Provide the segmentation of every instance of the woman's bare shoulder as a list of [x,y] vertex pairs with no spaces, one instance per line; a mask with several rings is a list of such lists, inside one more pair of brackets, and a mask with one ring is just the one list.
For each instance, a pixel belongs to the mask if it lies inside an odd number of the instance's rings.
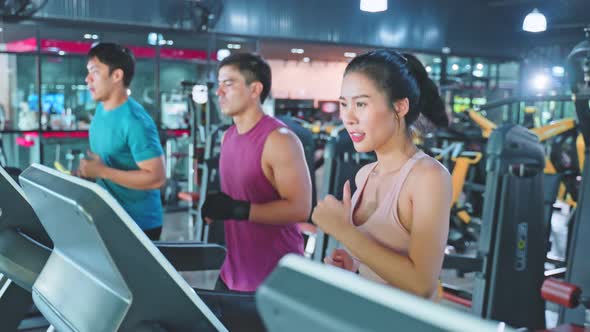
[[445,166],[435,159],[429,156],[424,156],[418,160],[408,175],[408,180],[414,184],[427,186],[436,185],[440,186],[443,185],[450,185],[450,181],[451,177],[449,172]]

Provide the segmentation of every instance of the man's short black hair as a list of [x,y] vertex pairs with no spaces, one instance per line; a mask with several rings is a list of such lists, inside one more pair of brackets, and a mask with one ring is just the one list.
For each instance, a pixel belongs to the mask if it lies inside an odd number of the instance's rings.
[[109,68],[109,76],[115,69],[120,69],[124,72],[123,81],[125,87],[129,87],[133,78],[135,69],[135,59],[131,51],[127,48],[115,43],[98,43],[89,50],[88,59],[97,58],[102,63],[106,64]]
[[269,65],[261,56],[250,53],[234,53],[223,59],[219,65],[219,69],[225,66],[235,66],[245,78],[247,84],[257,81],[261,82],[263,86],[263,89],[260,96],[261,103],[263,103],[270,91],[272,81],[271,70]]

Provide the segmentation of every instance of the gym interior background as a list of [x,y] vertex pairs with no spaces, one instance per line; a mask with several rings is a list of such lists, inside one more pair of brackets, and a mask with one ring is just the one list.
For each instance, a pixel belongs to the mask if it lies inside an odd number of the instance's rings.
[[[440,89],[451,123],[449,130],[414,136],[414,141],[426,152],[440,160],[452,172],[454,193],[447,253],[441,277],[443,300],[433,308],[426,304],[424,310],[448,310],[466,325],[453,328],[442,322],[428,322],[430,331],[469,330],[480,327],[470,317],[505,323],[510,327],[540,330],[568,323],[572,331],[590,331],[590,265],[585,257],[590,229],[590,199],[587,164],[590,118],[588,107],[590,76],[590,0],[418,0],[414,1],[304,0],[6,0],[0,2],[0,167],[23,170],[36,163],[68,173],[75,170],[88,147],[88,129],[96,107],[85,84],[87,53],[96,42],[117,42],[130,48],[136,57],[136,72],[128,93],[144,107],[155,121],[166,156],[167,183],[161,190],[166,216],[161,240],[224,246],[223,229],[205,224],[197,213],[206,193],[219,188],[217,163],[221,134],[232,120],[221,115],[215,94],[217,64],[230,53],[257,52],[270,62],[273,78],[271,94],[263,106],[265,112],[305,130],[304,147],[314,186],[314,201],[328,194],[342,195],[342,184],[375,156],[356,153],[342,132],[337,103],[344,69],[352,57],[375,48],[389,48],[416,54]],[[375,319],[385,327],[399,325],[419,330],[421,318],[400,314],[404,305],[416,305],[405,294],[394,292],[385,294],[398,299],[382,307],[384,314]],[[29,307],[16,324],[7,318],[0,320],[0,330],[74,330],[66,325],[59,329],[54,317],[46,317]],[[301,226],[306,242],[306,257],[317,264],[338,244],[309,223]],[[536,134],[537,142],[518,141],[519,146],[539,144],[544,154],[504,155],[501,147],[519,135],[498,129],[514,124]],[[493,169],[493,160],[500,164],[522,164],[535,170],[526,185],[511,179],[513,172]],[[191,286],[208,288],[219,272],[209,266],[206,272],[180,273]],[[298,303],[310,313],[337,300],[303,298]],[[208,102],[196,104],[191,96],[194,85],[208,85]],[[283,329],[287,321],[307,318],[287,313],[281,324],[263,316],[269,330]],[[373,292],[372,285],[356,280],[341,287],[355,290],[340,296],[350,300],[358,296],[355,282]],[[361,330],[381,330],[361,318],[345,322]],[[522,261],[523,251],[528,262],[539,262],[541,270],[513,268]],[[0,191],[0,220],[5,209],[14,191]],[[386,4],[384,11],[363,12],[358,3]],[[310,330],[339,330],[336,326],[309,321]],[[277,277],[269,281],[268,290],[283,291]],[[0,308],[16,306],[0,293]],[[322,292],[313,277],[301,283]],[[35,179],[33,171],[23,174],[27,184]],[[522,218],[536,219],[523,227]],[[0,271],[10,278],[10,274],[1,263]],[[267,303],[259,302],[258,310],[265,310]],[[284,265],[287,281],[291,265]]]

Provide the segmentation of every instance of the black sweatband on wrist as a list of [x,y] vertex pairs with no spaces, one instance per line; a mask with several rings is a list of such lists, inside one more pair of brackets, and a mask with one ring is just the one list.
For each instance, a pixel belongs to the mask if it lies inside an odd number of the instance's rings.
[[250,203],[246,201],[234,201],[233,216],[236,220],[239,220],[246,221],[249,219],[250,207]]

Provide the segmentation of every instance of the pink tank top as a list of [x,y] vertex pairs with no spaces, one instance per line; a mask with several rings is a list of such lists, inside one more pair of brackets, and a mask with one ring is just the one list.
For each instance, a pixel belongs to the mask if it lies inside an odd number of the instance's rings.
[[[281,225],[270,225],[247,221],[226,220],[224,226],[227,253],[222,267],[220,277],[231,290],[242,291],[254,291],[272,271],[283,256],[289,253],[303,254],[303,239],[295,224]],[[264,175],[261,162],[264,145],[269,134],[278,128],[285,127],[283,123],[271,117],[265,115],[252,129],[245,133],[239,134],[235,125],[229,128],[225,134],[221,149],[220,162],[220,178],[222,191],[236,200],[243,200],[256,204],[261,204],[280,199],[280,195]]]
[[[357,229],[382,245],[390,249],[403,255],[408,255],[410,240],[410,233],[400,221],[397,210],[399,197],[402,187],[415,163],[420,159],[427,156],[424,152],[418,151],[406,162],[394,177],[392,187],[377,208],[364,224],[357,226]],[[378,163],[376,162],[369,166],[369,170],[360,180],[359,185],[352,197],[351,201],[353,213],[364,190],[369,176]],[[355,259],[355,264],[358,268],[359,274],[366,278],[377,282],[386,284],[386,282],[367,266]]]

